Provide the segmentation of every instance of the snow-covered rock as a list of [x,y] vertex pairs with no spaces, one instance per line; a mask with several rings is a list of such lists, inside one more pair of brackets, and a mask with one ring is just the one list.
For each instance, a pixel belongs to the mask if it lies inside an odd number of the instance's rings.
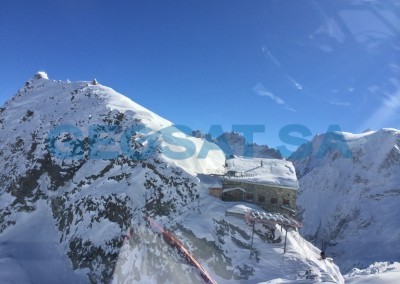
[[44,79],[48,80],[49,79],[47,73],[43,71],[40,71],[38,72],[34,75],[35,80],[36,79]]
[[206,189],[216,181],[207,173],[224,173],[225,154],[215,145],[202,139],[187,136],[175,128],[172,123],[107,87],[89,82],[53,81],[43,74],[30,80],[0,110],[0,191],[0,279],[22,283],[92,283],[107,282],[128,283],[135,281],[147,283],[184,282],[201,282],[196,273],[143,219],[148,216],[173,233],[187,246],[194,256],[219,283],[240,281],[253,283],[283,277],[295,279],[306,270],[312,269],[331,276],[341,283],[343,279],[336,265],[318,260],[318,250],[293,231],[288,233],[288,253],[282,256],[282,228],[257,228],[258,232],[254,238],[254,257],[249,260],[250,227],[242,220],[224,216],[224,211],[237,203],[226,203],[209,196]]
[[300,188],[298,196],[298,209],[302,218],[303,226],[301,234],[321,248],[326,250],[327,255],[332,256],[345,273],[354,267],[364,268],[376,261],[397,261],[400,257],[400,174],[400,131],[393,129],[383,129],[378,131],[369,131],[361,134],[339,133],[329,133],[317,136],[309,143],[301,146],[289,159],[294,163],[299,179]]
[[[285,230],[279,226],[271,228],[265,227],[261,224],[256,224],[255,229],[252,258],[250,255],[252,226],[246,223],[244,219],[225,215],[225,211],[229,210],[235,203],[242,211],[257,210],[262,210],[258,207],[250,204],[243,205],[233,202],[225,202],[206,195],[205,189],[201,194],[199,204],[170,222],[170,228],[210,273],[217,283],[236,283],[240,282],[257,283],[278,278],[297,280],[305,279],[305,274],[310,270],[315,273],[315,281],[330,279],[330,283],[345,283],[338,267],[333,263],[319,259],[319,250],[301,237],[297,231],[289,230],[287,238],[287,252],[283,254],[284,246]],[[145,283],[158,283],[162,281],[148,263],[162,261],[162,270],[176,269],[176,261],[170,249],[166,247],[161,241],[154,238],[154,233],[141,226],[134,231],[139,238],[123,246],[120,253],[114,276],[114,283],[130,283],[141,280]],[[180,273],[171,276],[175,283],[198,283],[196,279]],[[140,270],[133,271],[131,266],[145,269],[146,273]],[[163,250],[156,248],[164,246]],[[191,270],[186,265],[185,270]]]
[[385,262],[375,262],[365,269],[361,269],[353,268],[349,273],[345,275],[346,283],[353,284],[373,284],[377,283],[382,284],[395,284],[399,282],[400,278],[400,263],[398,262],[393,263]]
[[270,148],[266,145],[258,145],[256,142],[250,143],[238,132],[225,132],[217,137],[213,137],[209,134],[203,134],[201,131],[197,130],[192,132],[193,137],[203,138],[218,145],[224,152],[228,156],[235,155],[239,156],[243,156],[251,158],[267,158],[282,159],[282,156],[280,152],[274,148]]

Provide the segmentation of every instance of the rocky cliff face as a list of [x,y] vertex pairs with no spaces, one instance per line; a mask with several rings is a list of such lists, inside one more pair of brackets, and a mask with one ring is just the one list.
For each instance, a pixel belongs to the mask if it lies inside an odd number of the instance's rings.
[[[39,73],[0,109],[0,163],[2,170],[0,177],[0,277],[9,281],[48,283],[54,282],[93,283],[105,282],[128,283],[132,281],[162,283],[166,281],[202,282],[195,271],[145,222],[145,217],[151,217],[159,224],[179,237],[216,280],[223,282],[242,280],[259,281],[290,275],[295,278],[297,273],[313,267],[340,281],[344,280],[335,265],[319,263],[317,250],[300,238],[297,232],[290,232],[288,260],[292,265],[276,270],[282,261],[282,244],[272,243],[264,236],[275,229],[258,228],[254,246],[255,258],[248,261],[250,230],[244,221],[225,217],[223,212],[232,205],[208,196],[207,187],[215,182],[207,173],[222,173],[226,155],[216,146],[202,139],[189,137],[177,130],[171,123],[112,90],[95,82],[70,82],[49,80],[46,74]],[[268,269],[262,256],[268,253]],[[282,237],[281,232],[276,229],[276,237]]]
[[209,134],[204,134],[199,130],[191,132],[194,137],[203,138],[218,145],[224,152],[228,156],[233,155],[249,157],[260,158],[266,158],[283,159],[280,151],[273,148],[270,148],[266,145],[259,145],[256,143],[249,144],[244,137],[240,134],[236,132],[226,132],[215,138],[214,138]]
[[356,135],[348,133],[330,133],[316,136],[311,142],[300,147],[289,159],[294,163],[299,179],[300,189],[298,199],[298,209],[304,225],[301,232],[304,236],[315,244],[326,249],[327,253],[333,257],[345,272],[355,266],[363,268],[376,261],[393,261],[400,258],[400,245],[397,241],[400,237],[399,207],[400,197],[400,131],[393,129],[383,129],[375,132],[372,131]]
[[[0,234],[17,226],[19,215],[25,215],[37,210],[38,204],[49,207],[60,235],[60,243],[71,261],[73,269],[88,269],[90,278],[93,282],[110,280],[114,269],[121,243],[121,237],[127,230],[138,211],[145,210],[149,216],[168,216],[182,213],[186,206],[199,197],[198,180],[192,175],[166,161],[173,158],[164,156],[161,150],[176,146],[161,130],[172,127],[171,123],[135,104],[113,90],[95,83],[51,81],[37,73],[1,110],[0,162],[3,169],[0,178],[1,193]],[[207,160],[192,163],[187,171],[216,170],[222,168],[224,156],[213,151],[209,153]],[[189,142],[196,146],[204,141],[192,138]],[[178,158],[177,164],[186,161]]]

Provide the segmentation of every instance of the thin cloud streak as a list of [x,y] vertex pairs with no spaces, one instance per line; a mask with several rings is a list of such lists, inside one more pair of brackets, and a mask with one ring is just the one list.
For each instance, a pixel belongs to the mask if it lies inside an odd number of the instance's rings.
[[253,87],[253,91],[258,95],[260,96],[264,96],[269,98],[275,102],[276,103],[281,105],[285,104],[285,101],[279,97],[273,94],[267,90],[265,88],[261,83],[258,83],[257,85]]
[[282,106],[284,109],[289,111],[296,112],[296,109],[293,108],[288,105],[283,99],[278,96],[275,95],[266,89],[263,84],[259,83],[253,87],[253,90],[257,95],[270,98],[272,100],[277,104]]
[[295,88],[300,91],[301,91],[303,90],[303,86],[299,83],[292,77],[288,75],[288,74],[284,69],[281,63],[280,62],[269,50],[267,46],[263,46],[262,48],[262,52],[263,52],[266,59],[272,62],[272,64],[276,66],[282,73],[286,78],[286,79],[290,81]]
[[284,108],[284,109],[292,112],[297,112],[297,110],[291,107],[287,106],[285,107]]
[[287,76],[289,80],[290,80],[297,90],[302,90],[303,88],[303,86],[294,79],[292,77],[288,76]]
[[282,68],[282,66],[278,59],[274,56],[273,55],[268,49],[267,47],[263,47],[262,50],[266,58],[270,60],[273,64],[279,68]]
[[329,104],[339,106],[351,106],[351,103],[347,102],[342,102],[333,101],[329,102]]
[[394,120],[399,119],[399,115],[398,115],[400,107],[400,86],[398,85],[398,89],[393,93],[391,95],[387,95],[384,99],[382,104],[375,112],[375,113],[366,120],[360,128],[360,129],[364,129],[368,128],[373,129],[379,129],[387,126],[387,124],[391,121],[393,122]]

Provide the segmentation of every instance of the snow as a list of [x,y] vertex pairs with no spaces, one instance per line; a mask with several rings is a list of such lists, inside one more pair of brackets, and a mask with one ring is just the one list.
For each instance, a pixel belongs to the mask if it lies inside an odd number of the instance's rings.
[[[72,269],[71,260],[65,255],[70,251],[69,242],[82,240],[98,251],[101,247],[106,254],[114,249],[109,247],[121,234],[120,224],[104,217],[108,214],[117,218],[128,218],[130,214],[155,198],[154,191],[146,188],[143,184],[149,180],[163,193],[162,202],[175,201],[177,206],[192,198],[196,191],[195,174],[223,171],[225,155],[218,147],[201,139],[186,136],[177,129],[171,123],[111,89],[100,84],[94,85],[90,82],[50,81],[46,73],[40,72],[25,84],[14,97],[6,102],[1,112],[0,152],[0,162],[3,169],[1,178],[10,177],[9,182],[17,181],[42,167],[43,159],[48,152],[48,144],[49,132],[58,127],[69,126],[83,138],[88,137],[92,126],[120,123],[121,127],[128,128],[139,124],[150,130],[138,134],[143,136],[143,147],[155,147],[145,162],[157,168],[157,176],[151,169],[141,165],[140,160],[137,168],[119,160],[90,158],[80,165],[81,156],[59,159],[53,155],[51,159],[56,172],[61,175],[67,174],[70,168],[80,167],[64,185],[60,176],[59,186],[51,191],[50,187],[55,178],[50,179],[49,172],[45,172],[29,182],[33,185],[37,182],[37,186],[31,189],[35,198],[22,197],[22,201],[32,208],[30,213],[18,213],[19,207],[14,205],[16,197],[5,191],[6,187],[0,188],[0,231],[1,279],[16,279],[23,283],[32,281],[36,283],[56,283],[60,281],[67,283],[87,282],[87,271],[79,269],[76,276]],[[169,134],[162,131],[171,127],[175,135],[190,141],[194,145],[196,154],[208,147],[210,151],[200,159],[195,155],[182,159],[175,159],[157,150],[178,145],[181,140],[170,138]],[[51,215],[51,200],[62,198],[62,214],[69,219],[67,228],[63,226],[67,223]],[[115,141],[100,150],[104,151],[121,151],[121,132],[105,133],[104,137],[112,137]],[[125,205],[126,212],[107,212],[106,205]],[[193,192],[190,197],[182,182],[192,182]],[[169,186],[160,178],[165,176],[169,182],[177,182],[175,186]],[[30,254],[39,257],[39,261],[30,261]],[[63,229],[55,227],[55,222],[61,222]],[[68,145],[59,145],[61,150],[69,149]],[[42,201],[40,194],[44,195],[48,202]],[[36,238],[32,232],[40,232]],[[6,228],[3,233],[1,225]]]
[[[337,266],[329,261],[319,260],[319,250],[301,237],[297,231],[288,231],[287,253],[283,254],[283,243],[268,243],[257,234],[254,235],[254,248],[257,256],[250,257],[250,252],[249,248],[251,235],[251,228],[243,219],[229,216],[225,216],[225,211],[246,212],[250,210],[261,210],[258,206],[251,204],[244,204],[236,202],[224,202],[208,195],[206,189],[214,182],[207,177],[202,183],[203,190],[200,197],[199,204],[192,204],[186,208],[185,212],[171,219],[161,219],[157,220],[163,227],[171,230],[184,244],[212,277],[219,283],[258,283],[279,278],[294,280],[301,279],[306,270],[312,269],[317,274],[316,278],[320,280],[329,279],[331,283],[345,283]],[[114,276],[113,283],[129,283],[135,280],[135,275],[132,271],[132,267],[147,269],[146,260],[147,254],[145,250],[141,250],[125,245],[121,251]],[[241,280],[232,276],[242,270],[252,271],[248,277]],[[134,230],[141,235],[149,236],[155,234],[140,226]],[[142,279],[148,283],[157,283],[156,279],[142,271]],[[277,225],[274,237],[284,238],[285,230]],[[262,230],[261,224],[256,224],[256,230]],[[173,267],[176,261],[170,260],[169,266]],[[178,230],[179,226],[184,227],[185,231]],[[184,233],[188,230],[195,235]],[[164,248],[169,247],[164,243]]]
[[393,263],[385,262],[378,262],[371,264],[368,268],[364,269],[354,269],[349,273],[345,275],[346,283],[353,284],[373,284],[377,283],[382,284],[395,284],[399,283],[400,279],[400,263],[398,262]]
[[[318,267],[318,270],[322,270],[328,273],[331,273],[338,277],[338,282],[342,281],[340,274],[337,268],[335,269],[333,265],[319,261],[319,252],[311,245],[302,239],[297,232],[291,230],[288,234],[288,250],[287,254],[283,254],[283,243],[278,244],[270,244],[263,242],[256,234],[254,237],[254,245],[259,254],[259,262],[255,258],[249,259],[249,250],[237,247],[232,241],[230,236],[226,235],[222,243],[222,250],[229,252],[229,257],[233,258],[234,266],[243,266],[248,265],[254,269],[256,277],[248,280],[247,283],[256,283],[268,279],[289,276],[297,278],[297,273],[301,273],[309,267]],[[213,214],[213,219],[218,220],[224,220],[233,225],[243,229],[250,235],[251,231],[251,227],[245,224],[244,220],[228,216],[224,217],[224,211],[228,209],[231,204],[220,201],[215,204],[210,202],[208,206],[202,209],[203,214],[200,215],[194,220],[184,222],[186,228],[191,228],[194,232],[202,231],[206,224],[210,219],[206,218],[207,214]],[[237,281],[228,281],[217,276],[217,283],[233,283]],[[276,232],[277,236],[284,237],[284,231],[280,232],[279,226]],[[208,266],[212,273],[213,266]]]
[[56,227],[50,211],[43,200],[38,202],[36,211],[29,214],[22,212],[17,214],[17,225],[11,229],[0,234],[0,283],[7,283],[87,283],[87,278],[82,271],[73,271],[70,260],[68,259],[62,246],[59,242],[60,234]]
[[[299,212],[302,212],[303,226],[301,230],[302,235],[320,247],[326,246],[327,255],[332,255],[343,271],[347,272],[354,267],[364,268],[376,261],[394,261],[400,258],[400,231],[399,212],[400,193],[399,189],[400,179],[398,174],[400,169],[400,131],[395,129],[382,129],[377,131],[369,131],[361,134],[341,133],[342,138],[336,137],[329,134],[319,135],[314,138],[311,144],[301,147],[291,158],[300,177],[299,181],[300,187],[297,201]],[[317,155],[323,142],[327,143],[332,142],[331,146],[340,146],[327,151],[322,157]],[[341,151],[343,144],[349,151],[350,155],[345,151]],[[306,155],[303,151],[312,148],[312,152]]]
[[254,210],[254,209],[248,206],[241,204],[237,205],[236,205],[226,210],[226,212],[236,213],[245,215],[245,214],[250,212]]
[[36,79],[44,79],[48,80],[49,79],[47,73],[43,71],[40,71],[36,73],[34,77]]
[[[175,145],[180,145],[183,138],[193,144],[194,153],[190,157],[182,159],[180,158],[177,159],[168,155],[163,155],[164,159],[171,163],[176,165],[186,170],[187,172],[195,174],[221,174],[224,172],[225,154],[214,144],[202,139],[189,136],[181,132],[173,126],[172,131],[177,134],[169,136],[167,141],[162,142],[162,146],[172,150],[174,153],[178,153],[182,151],[182,149],[174,148]],[[206,153],[204,157],[203,157],[202,153]],[[177,136],[181,138],[176,139]]]
[[[254,238],[255,255],[249,259],[250,227],[241,219],[224,215],[233,205],[236,210],[261,209],[255,205],[221,201],[208,195],[208,188],[217,183],[219,177],[211,177],[208,173],[225,173],[225,154],[214,144],[182,134],[173,124],[107,87],[89,82],[50,81],[42,74],[42,78],[33,78],[6,104],[0,115],[2,120],[0,137],[2,176],[5,186],[0,189],[0,213],[5,212],[0,226],[6,225],[0,235],[0,278],[21,283],[87,283],[89,271],[93,281],[101,282],[101,274],[114,273],[106,259],[120,254],[114,274],[114,283],[129,283],[139,281],[150,283],[159,282],[160,271],[172,271],[171,279],[162,280],[186,284],[194,273],[162,240],[144,224],[142,215],[150,215],[165,228],[174,232],[212,276],[220,283],[235,283],[239,281],[254,283],[281,278],[297,281],[309,269],[315,269],[318,279],[333,278],[341,284],[343,280],[337,265],[319,260],[319,250],[303,239],[296,230],[288,232],[288,252],[283,254],[283,243],[269,243],[256,234]],[[57,126],[68,125],[81,134],[81,139],[89,136],[91,126],[111,124],[127,128],[138,125],[148,127],[149,131],[139,130],[135,139],[141,152],[149,151],[150,155],[144,160],[132,161],[126,157],[111,159],[70,157],[64,158],[51,157],[50,161],[42,161],[48,152],[47,143],[49,132]],[[292,164],[287,161],[268,159],[248,159],[237,157],[232,166],[252,174],[247,181],[268,183],[297,189],[296,175]],[[130,223],[142,239],[141,245],[134,247],[125,245],[119,251],[119,242]],[[121,151],[121,132],[101,133],[106,138],[113,138],[114,142],[99,148],[103,151]],[[23,188],[12,188],[13,184],[29,175],[29,193],[16,197]],[[285,230],[277,225],[274,238],[283,238]],[[98,255],[88,265],[85,258],[92,258],[94,250]],[[82,149],[85,155],[90,157],[88,149]],[[184,158],[171,157],[171,152]],[[62,134],[64,140],[68,140],[67,135]],[[259,223],[257,229],[264,230]]]
[[95,222],[90,224],[91,226],[91,233],[87,234],[88,240],[89,240],[95,245],[99,247],[103,245],[108,241],[112,240],[112,239],[115,235],[115,233],[120,231],[119,227],[118,226],[115,222],[111,222],[102,218],[100,222]]
[[[144,125],[146,130],[143,134],[146,137],[153,137],[159,148],[166,150],[160,155],[166,160],[184,169],[191,174],[214,173],[222,173],[225,160],[225,155],[219,147],[203,139],[187,136],[179,130],[169,121],[150,111],[110,88],[100,84],[94,85],[89,82],[78,82],[43,80],[49,78],[45,72],[38,72],[33,80],[29,80],[28,85],[21,89],[18,95],[6,103],[7,110],[3,117],[11,122],[4,126],[4,131],[18,131],[19,137],[26,137],[27,133],[32,132],[31,125],[38,125],[47,120],[47,125],[42,125],[49,131],[58,126],[68,125],[77,126],[86,137],[90,130],[82,126],[87,125],[106,125],[103,120],[104,114],[110,111],[116,115],[122,112],[131,123],[138,121]],[[27,123],[21,124],[19,120],[25,116],[28,108],[34,112],[33,116],[27,119]],[[121,138],[116,133],[113,137],[117,144]],[[189,154],[181,158],[182,149]],[[115,145],[114,150],[121,151],[120,145]],[[127,128],[131,127],[128,123]]]
[[232,179],[237,180],[255,183],[268,184],[296,189],[298,189],[298,183],[294,166],[290,161],[275,159],[249,158],[236,156],[235,157],[226,161],[228,166],[227,171],[235,171],[238,173],[236,177],[232,177]]
[[[95,94],[104,95],[107,99],[107,107],[113,111],[117,111],[125,113],[129,115],[134,119],[138,119],[152,130],[149,134],[159,132],[163,139],[160,146],[169,148],[175,153],[183,152],[186,147],[185,141],[189,141],[194,148],[194,152],[189,157],[183,158],[177,157],[173,155],[162,155],[166,160],[184,169],[191,174],[213,173],[217,174],[223,172],[223,165],[225,161],[225,155],[219,147],[203,139],[193,137],[185,134],[179,130],[169,121],[143,107],[126,97],[121,95],[110,88],[101,85],[93,86]],[[201,150],[210,150],[204,158],[200,156]]]
[[244,193],[246,193],[246,191],[241,188],[225,188],[227,189],[223,189],[222,192],[222,193],[231,192],[229,191],[239,190],[243,192]]

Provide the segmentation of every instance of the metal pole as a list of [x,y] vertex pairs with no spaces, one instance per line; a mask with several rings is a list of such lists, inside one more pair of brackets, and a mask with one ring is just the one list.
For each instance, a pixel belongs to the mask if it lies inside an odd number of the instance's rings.
[[255,221],[253,221],[252,232],[251,242],[250,253],[250,258],[251,258],[253,251],[253,243],[254,235],[255,225]]
[[286,230],[285,236],[284,251],[285,254],[286,252],[287,238],[287,233],[288,229],[287,231],[288,227],[286,225],[285,228],[285,232]]

